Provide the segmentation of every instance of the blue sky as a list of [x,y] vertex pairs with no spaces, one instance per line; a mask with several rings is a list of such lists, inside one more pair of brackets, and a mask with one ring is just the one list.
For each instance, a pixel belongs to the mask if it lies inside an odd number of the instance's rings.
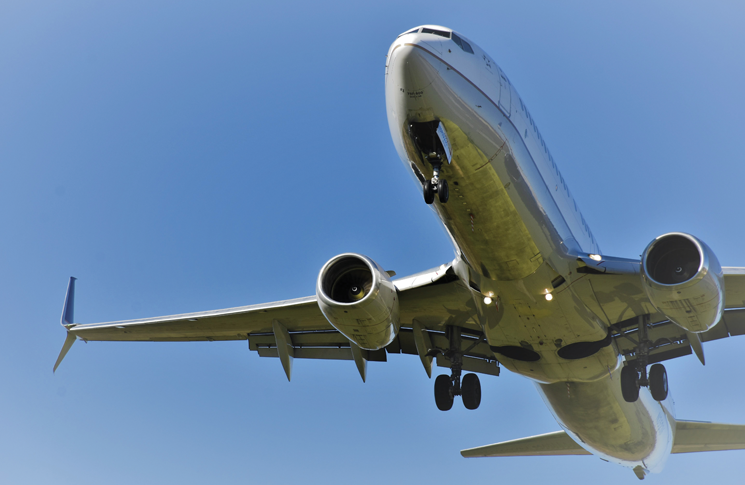
[[[58,322],[68,276],[79,277],[75,320],[88,323],[237,306],[313,294],[318,269],[332,256],[347,251],[362,252],[402,276],[452,260],[450,243],[394,152],[386,120],[383,88],[385,53],[397,34],[422,23],[446,24],[478,43],[501,65],[526,102],[605,254],[635,258],[654,237],[669,231],[689,231],[710,244],[723,265],[745,266],[745,228],[741,222],[745,96],[745,8],[736,2],[624,2],[623,6],[589,2],[272,2],[5,2],[0,7],[0,297],[5,343],[0,354],[0,479],[6,483],[337,483],[474,482],[631,483],[632,472],[592,457],[487,459],[462,459],[459,449],[556,430],[557,425],[529,382],[511,374],[482,379],[484,397],[479,411],[437,411],[431,386],[416,356],[391,356],[388,363],[371,363],[363,385],[352,362],[296,361],[292,383],[287,383],[279,361],[248,352],[246,343],[76,343],[55,376],[50,372],[65,335]],[[690,356],[666,364],[679,418],[744,423],[743,338],[706,344],[706,368]],[[745,452],[671,456],[664,473],[648,479],[657,483],[733,482],[745,473]]]

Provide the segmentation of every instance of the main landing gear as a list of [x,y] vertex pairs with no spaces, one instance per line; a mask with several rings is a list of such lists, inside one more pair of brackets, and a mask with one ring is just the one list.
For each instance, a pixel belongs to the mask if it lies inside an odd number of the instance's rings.
[[640,387],[648,387],[655,401],[664,401],[668,395],[668,382],[665,367],[660,363],[653,364],[647,373],[650,349],[654,344],[648,338],[648,315],[639,317],[639,339],[636,343],[636,359],[623,367],[621,373],[621,388],[623,397],[626,402],[636,402],[638,399]]
[[481,400],[481,390],[479,378],[476,374],[468,373],[461,379],[463,352],[461,348],[460,328],[452,326],[448,327],[449,349],[442,354],[451,361],[451,376],[441,375],[437,376],[434,387],[435,401],[439,410],[446,411],[452,408],[455,396],[461,396],[465,407],[470,410],[474,410],[479,407]]
[[433,152],[428,155],[428,159],[433,166],[433,176],[431,180],[426,180],[423,185],[423,191],[424,199],[427,204],[432,204],[434,200],[436,192],[440,203],[446,203],[449,198],[449,190],[447,180],[439,178],[441,166],[442,166],[442,156],[437,154],[436,152]]

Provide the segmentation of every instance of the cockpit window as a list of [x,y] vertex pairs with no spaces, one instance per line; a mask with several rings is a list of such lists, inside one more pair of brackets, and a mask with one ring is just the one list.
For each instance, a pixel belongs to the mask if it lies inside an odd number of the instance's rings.
[[454,33],[452,33],[452,40],[464,51],[471,54],[475,54],[469,43],[462,39]]
[[419,31],[419,28],[417,28],[403,33],[398,36],[399,37],[409,34],[416,33]]
[[421,33],[426,34],[432,34],[444,37],[449,39],[450,37],[450,32],[442,31],[429,28],[423,28]]

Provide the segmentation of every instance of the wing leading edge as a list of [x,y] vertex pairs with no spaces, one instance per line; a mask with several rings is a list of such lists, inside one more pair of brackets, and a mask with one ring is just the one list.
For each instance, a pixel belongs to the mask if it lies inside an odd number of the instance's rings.
[[[72,323],[72,313],[63,324],[69,333],[55,365],[55,371],[76,338],[87,341],[192,341],[248,340],[250,348],[263,357],[279,357],[289,378],[292,358],[355,360],[363,376],[366,361],[387,361],[387,353],[421,354],[426,362],[428,351],[439,348],[447,348],[448,342],[444,332],[447,325],[457,324],[463,332],[462,347],[469,350],[464,356],[463,368],[468,371],[494,375],[499,373],[496,357],[490,349],[474,319],[475,311],[470,293],[460,282],[449,264],[431,270],[395,280],[394,283],[399,291],[402,328],[397,337],[386,349],[372,352],[351,347],[349,340],[331,326],[319,309],[315,296],[225,309],[140,319],[89,324]],[[415,337],[415,328],[420,328],[432,348],[418,350]],[[451,363],[439,353],[436,358],[437,366],[448,367]],[[68,290],[64,308],[72,308],[74,291]]]

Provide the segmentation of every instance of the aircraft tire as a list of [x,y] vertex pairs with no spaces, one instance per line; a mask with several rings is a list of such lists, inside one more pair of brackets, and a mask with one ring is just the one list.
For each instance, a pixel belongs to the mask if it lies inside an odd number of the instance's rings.
[[621,388],[623,397],[626,402],[637,402],[639,394],[638,373],[633,365],[627,365],[622,368],[621,375]]
[[426,204],[431,204],[434,202],[435,194],[434,186],[430,180],[425,180],[423,187],[423,193],[424,199]]
[[438,375],[435,381],[434,391],[436,404],[439,410],[446,411],[451,409],[454,401],[451,391],[451,381],[449,375]]
[[668,384],[666,370],[662,364],[655,364],[651,366],[649,373],[650,390],[653,397],[656,401],[664,401],[668,395]]
[[441,178],[437,185],[437,190],[439,201],[443,204],[447,202],[449,198],[449,189],[447,180]]
[[479,407],[481,399],[481,390],[480,381],[477,375],[470,372],[463,377],[461,386],[463,405],[470,410],[474,410]]

